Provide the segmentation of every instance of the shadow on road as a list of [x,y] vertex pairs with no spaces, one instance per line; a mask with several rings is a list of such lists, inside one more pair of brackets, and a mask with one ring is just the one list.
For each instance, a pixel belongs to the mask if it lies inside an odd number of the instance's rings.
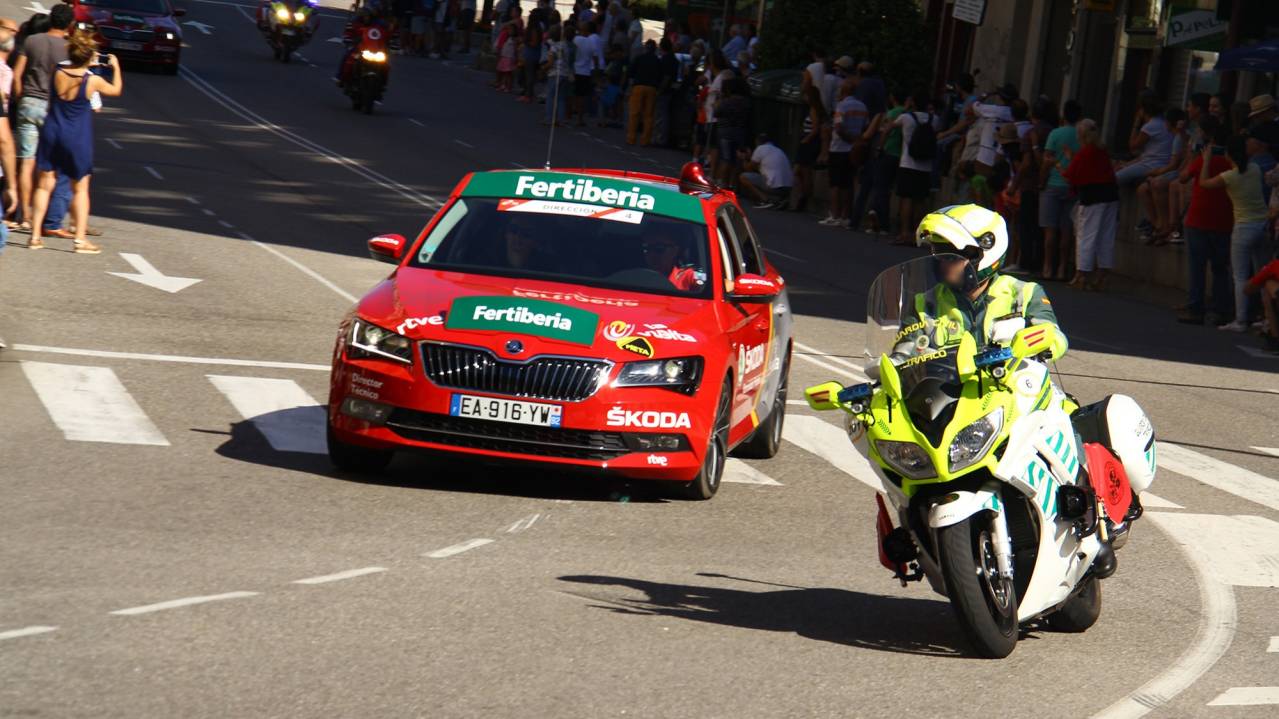
[[[750,591],[710,586],[673,584],[620,577],[593,575],[560,576],[560,581],[632,591],[570,593],[598,603],[591,605],[620,614],[672,617],[757,630],[793,633],[810,639],[889,652],[942,657],[965,657],[966,646],[946,601],[893,597],[835,588],[804,588],[758,582],[751,583],[786,587],[775,591]],[[636,598],[632,592],[644,594]]]
[[[456,459],[445,455],[426,452],[400,452],[384,472],[373,474],[346,473],[336,469],[325,454],[323,426],[314,426],[314,407],[299,407],[268,413],[230,426],[228,437],[216,450],[217,454],[237,461],[318,475],[331,479],[388,487],[423,490],[500,495],[552,500],[557,499],[597,502],[662,502],[658,489],[645,482],[631,483],[583,471],[555,471],[527,464],[494,464]],[[303,451],[280,450],[272,446],[259,427],[280,428],[293,426],[297,431],[290,435],[309,446]],[[205,429],[193,429],[198,432],[213,432]]]

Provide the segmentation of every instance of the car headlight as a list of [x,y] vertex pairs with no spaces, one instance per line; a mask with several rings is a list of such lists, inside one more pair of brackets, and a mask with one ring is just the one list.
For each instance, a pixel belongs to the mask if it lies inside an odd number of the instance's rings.
[[950,472],[956,472],[971,466],[986,456],[995,440],[999,436],[1003,422],[1003,408],[998,408],[959,431],[951,443],[949,453]]
[[276,15],[279,20],[287,22],[290,18],[290,14],[289,9],[282,7],[276,9]]
[[170,41],[176,40],[176,35],[171,32],[164,32],[163,39]]
[[296,22],[301,23],[305,22],[307,18],[306,13],[302,11],[297,11],[293,13],[293,17]]
[[372,356],[382,357],[406,363],[411,363],[412,349],[412,341],[406,337],[367,322],[357,320],[352,323],[352,330],[348,346],[348,353],[358,358],[366,358]]
[[377,51],[363,50],[361,56],[364,61],[379,62],[386,62],[386,56],[385,52]]
[[932,461],[926,452],[915,443],[884,440],[877,440],[875,444],[880,457],[896,471],[908,479],[917,480],[936,476],[936,471]]
[[696,389],[701,376],[702,360],[699,356],[678,358],[629,362],[624,364],[615,384],[617,386],[634,386],[665,387],[690,392]]

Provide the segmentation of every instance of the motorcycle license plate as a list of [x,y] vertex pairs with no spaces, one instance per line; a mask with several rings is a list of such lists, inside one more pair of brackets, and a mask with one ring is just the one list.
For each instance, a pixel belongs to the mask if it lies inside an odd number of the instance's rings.
[[558,405],[457,394],[452,394],[449,414],[453,416],[474,418],[526,425],[553,427],[561,427],[562,407]]
[[291,29],[282,29],[281,34],[285,36],[293,36],[295,33],[295,31]]
[[139,42],[135,42],[115,40],[111,42],[111,47],[116,50],[138,52],[143,51],[143,44]]

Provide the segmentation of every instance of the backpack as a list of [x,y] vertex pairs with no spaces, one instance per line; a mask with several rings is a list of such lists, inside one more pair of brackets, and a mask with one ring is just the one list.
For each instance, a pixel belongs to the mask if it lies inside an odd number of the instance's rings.
[[923,161],[933,160],[937,155],[937,139],[935,130],[932,125],[932,115],[928,112],[927,121],[923,122],[918,121],[917,113],[911,113],[916,125],[908,144],[907,150],[910,156],[916,160]]

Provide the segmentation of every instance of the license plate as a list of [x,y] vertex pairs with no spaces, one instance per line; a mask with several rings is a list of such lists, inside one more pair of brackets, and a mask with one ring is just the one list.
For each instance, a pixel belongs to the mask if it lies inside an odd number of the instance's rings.
[[143,44],[139,42],[134,42],[114,40],[111,44],[112,48],[123,51],[129,51],[138,52],[143,50]]
[[560,427],[562,418],[562,406],[549,404],[457,394],[452,394],[449,413],[453,416],[466,417],[528,425],[552,427]]

